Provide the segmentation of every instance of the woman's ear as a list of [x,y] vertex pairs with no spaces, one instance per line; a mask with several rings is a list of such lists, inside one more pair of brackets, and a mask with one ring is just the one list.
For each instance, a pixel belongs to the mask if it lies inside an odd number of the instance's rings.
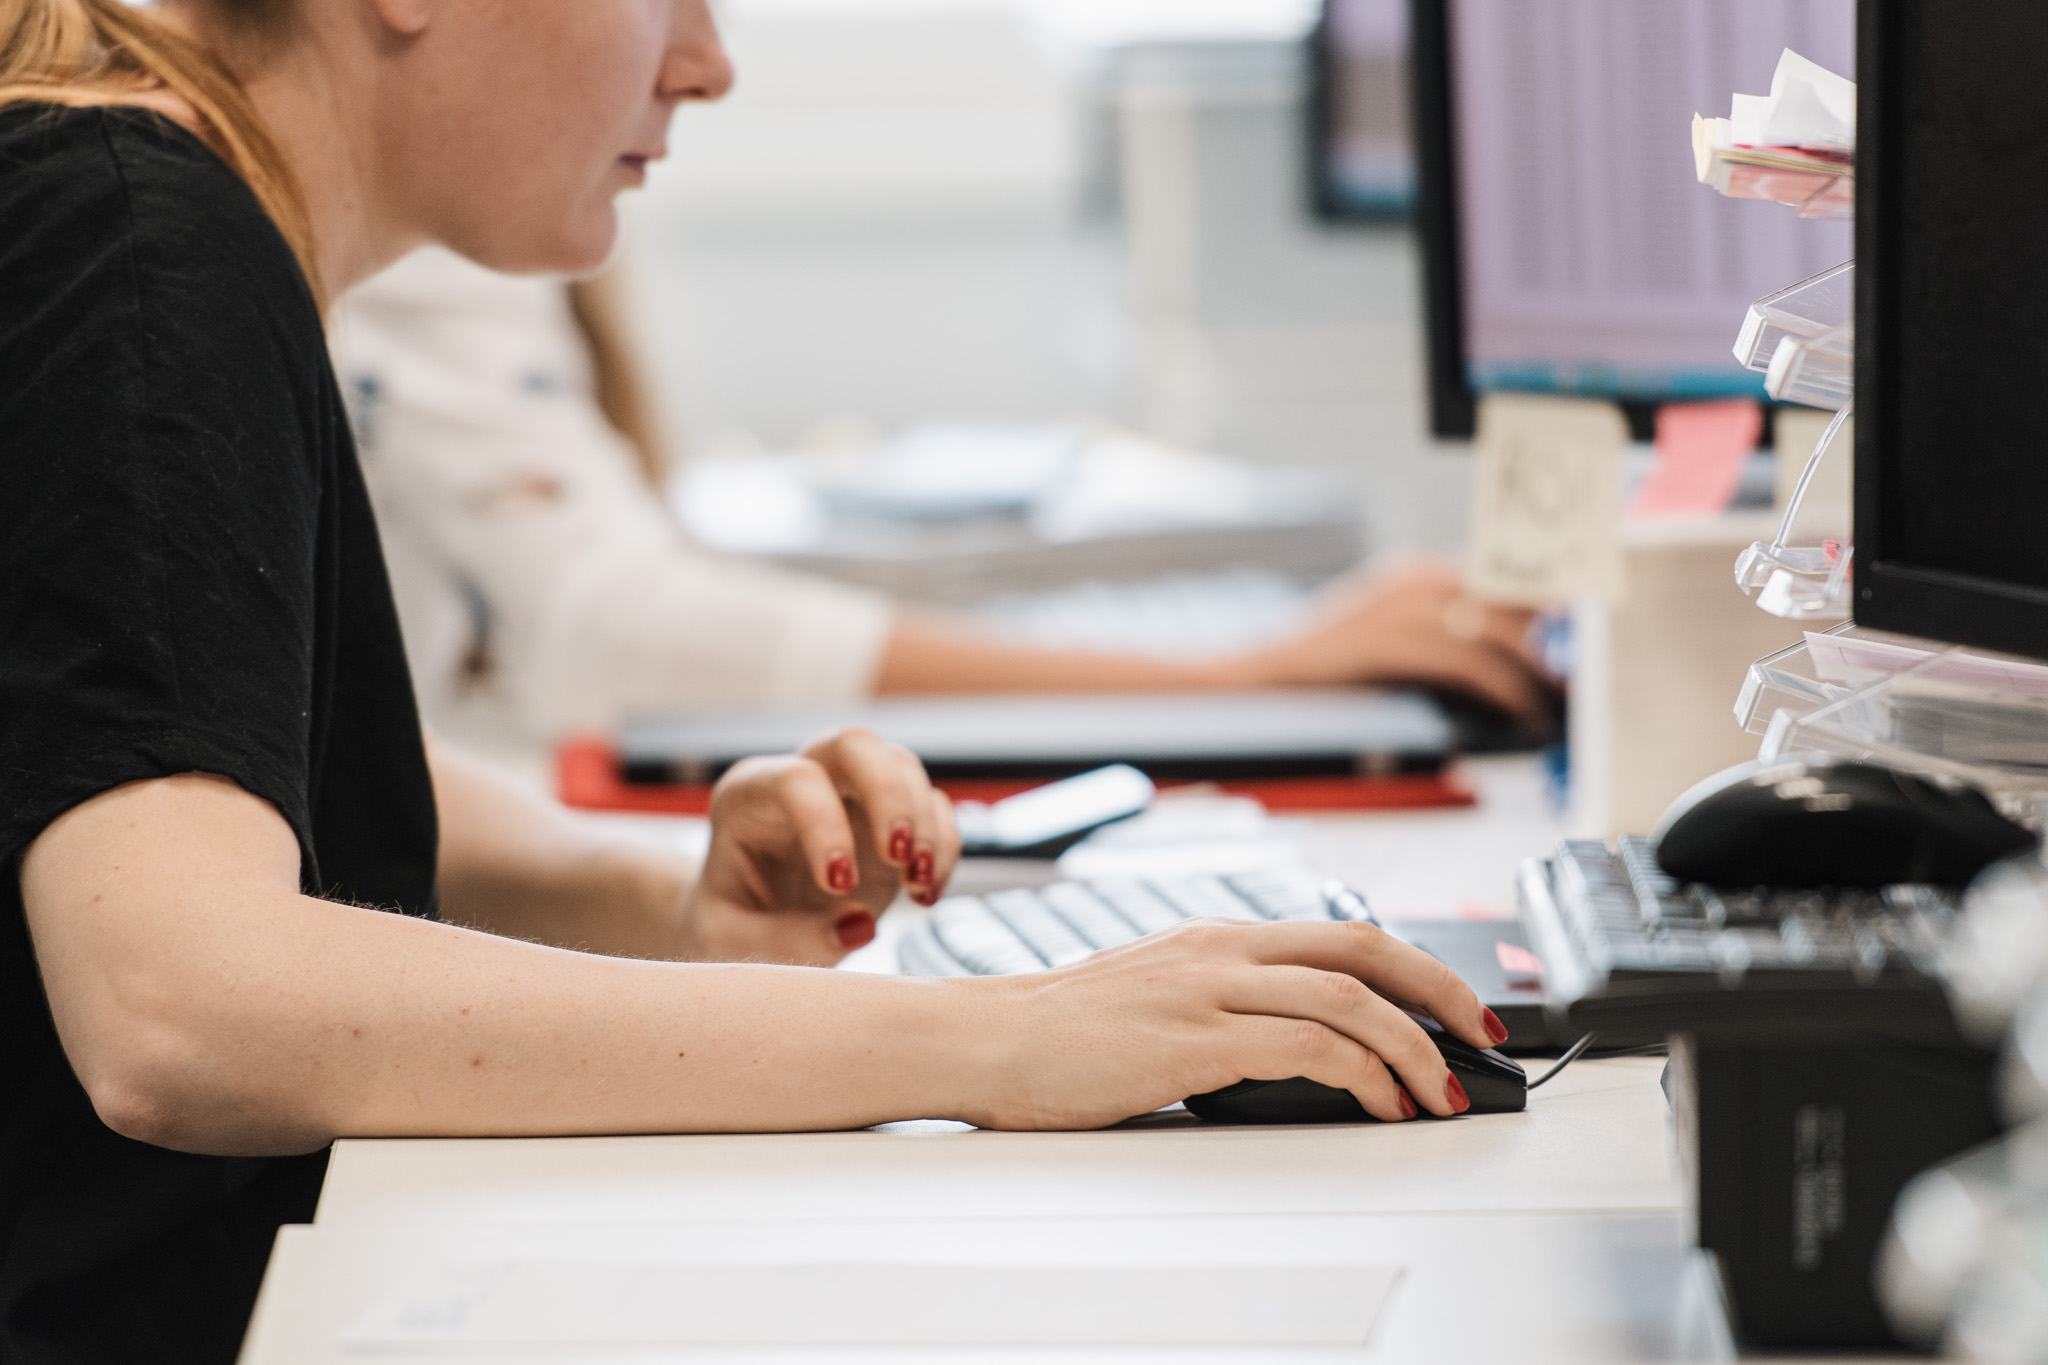
[[369,0],[382,23],[399,35],[409,37],[417,36],[427,27],[437,6],[435,0]]

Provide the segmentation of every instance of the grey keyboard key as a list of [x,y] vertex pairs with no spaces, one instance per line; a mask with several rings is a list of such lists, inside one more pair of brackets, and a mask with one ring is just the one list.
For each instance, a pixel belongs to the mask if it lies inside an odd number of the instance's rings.
[[1278,921],[1326,921],[1333,917],[1320,883],[1314,878],[1284,869],[1276,869],[1233,876],[1225,879],[1228,886],[1245,899],[1265,918]]
[[1099,950],[1123,944],[1141,936],[1132,925],[1082,883],[1066,882],[1046,886],[1038,892],[1046,904],[1094,949]]
[[958,976],[974,974],[970,968],[956,959],[940,942],[928,922],[913,927],[903,936],[899,948],[899,962],[905,974],[916,976]]
[[1090,883],[1091,889],[1131,925],[1141,937],[1180,924],[1187,917],[1182,911],[1159,895],[1147,884],[1132,878],[1107,878]]
[[1093,948],[1041,900],[1037,892],[1025,888],[989,894],[984,901],[992,915],[1010,927],[1048,967],[1059,967],[1080,961],[1093,953]]
[[1255,921],[1262,918],[1249,902],[1228,888],[1221,879],[1213,876],[1197,875],[1155,879],[1152,884],[1159,894],[1188,917],[1213,917],[1246,921]]
[[944,899],[934,908],[930,924],[941,945],[963,964],[979,975],[1005,975],[1041,970],[1046,964],[1005,924],[994,916],[980,898],[961,896]]
[[1377,919],[1363,895],[1341,882],[1333,880],[1325,883],[1321,889],[1326,911],[1332,920],[1364,922],[1378,924]]

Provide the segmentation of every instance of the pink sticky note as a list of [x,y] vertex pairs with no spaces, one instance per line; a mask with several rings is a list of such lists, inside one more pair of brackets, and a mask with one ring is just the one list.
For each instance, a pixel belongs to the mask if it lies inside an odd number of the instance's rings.
[[1642,517],[1719,513],[1734,500],[1744,467],[1761,434],[1762,412],[1757,403],[1746,398],[1721,401],[1663,405],[1656,416],[1656,462],[1635,494],[1628,515]]
[[1510,976],[1539,977],[1543,976],[1543,965],[1538,957],[1527,949],[1503,940],[1497,940],[1495,946],[1497,959],[1504,972]]

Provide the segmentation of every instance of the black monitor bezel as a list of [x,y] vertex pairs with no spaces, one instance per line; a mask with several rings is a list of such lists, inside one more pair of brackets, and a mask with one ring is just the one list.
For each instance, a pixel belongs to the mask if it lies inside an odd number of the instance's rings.
[[1903,189],[1897,136],[1907,116],[1908,95],[1899,85],[1898,57],[1906,50],[1909,0],[1860,0],[1858,20],[1857,268],[1855,386],[1858,397],[1854,460],[1855,587],[1852,607],[1855,624],[1919,637],[2048,659],[2048,591],[1909,563],[1894,557],[1901,530],[1886,512],[1891,472],[1903,455],[1893,437],[1900,428],[1900,372],[1910,348],[1896,336],[1902,282],[1895,265],[1906,245],[1899,214]]
[[1475,431],[1477,403],[1466,366],[1456,177],[1455,132],[1447,0],[1410,0],[1411,121],[1416,173],[1415,221],[1422,274],[1427,393],[1431,434],[1441,439],[1469,439]]

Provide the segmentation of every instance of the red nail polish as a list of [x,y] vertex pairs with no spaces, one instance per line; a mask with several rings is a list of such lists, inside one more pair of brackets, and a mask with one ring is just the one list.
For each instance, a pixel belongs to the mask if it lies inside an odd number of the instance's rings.
[[828,863],[827,872],[828,886],[835,892],[849,893],[854,890],[856,883],[854,866],[850,858],[842,853],[832,857]]
[[934,856],[928,849],[917,852],[911,863],[907,879],[914,883],[931,883],[934,875]]
[[1446,1088],[1447,1099],[1456,1113],[1466,1112],[1470,1107],[1470,1100],[1455,1074],[1447,1075]]
[[872,916],[863,914],[848,917],[836,926],[836,934],[840,947],[850,951],[862,947],[873,941],[876,935],[876,925]]
[[908,826],[900,826],[891,833],[889,845],[889,857],[891,861],[900,864],[907,864],[911,860],[913,851],[913,834]]
[[1397,1098],[1403,1119],[1414,1119],[1417,1115],[1418,1109],[1410,1093],[1403,1087],[1397,1086]]
[[1509,1030],[1489,1007],[1483,1010],[1483,1019],[1493,1045],[1497,1046],[1506,1041],[1509,1035]]

